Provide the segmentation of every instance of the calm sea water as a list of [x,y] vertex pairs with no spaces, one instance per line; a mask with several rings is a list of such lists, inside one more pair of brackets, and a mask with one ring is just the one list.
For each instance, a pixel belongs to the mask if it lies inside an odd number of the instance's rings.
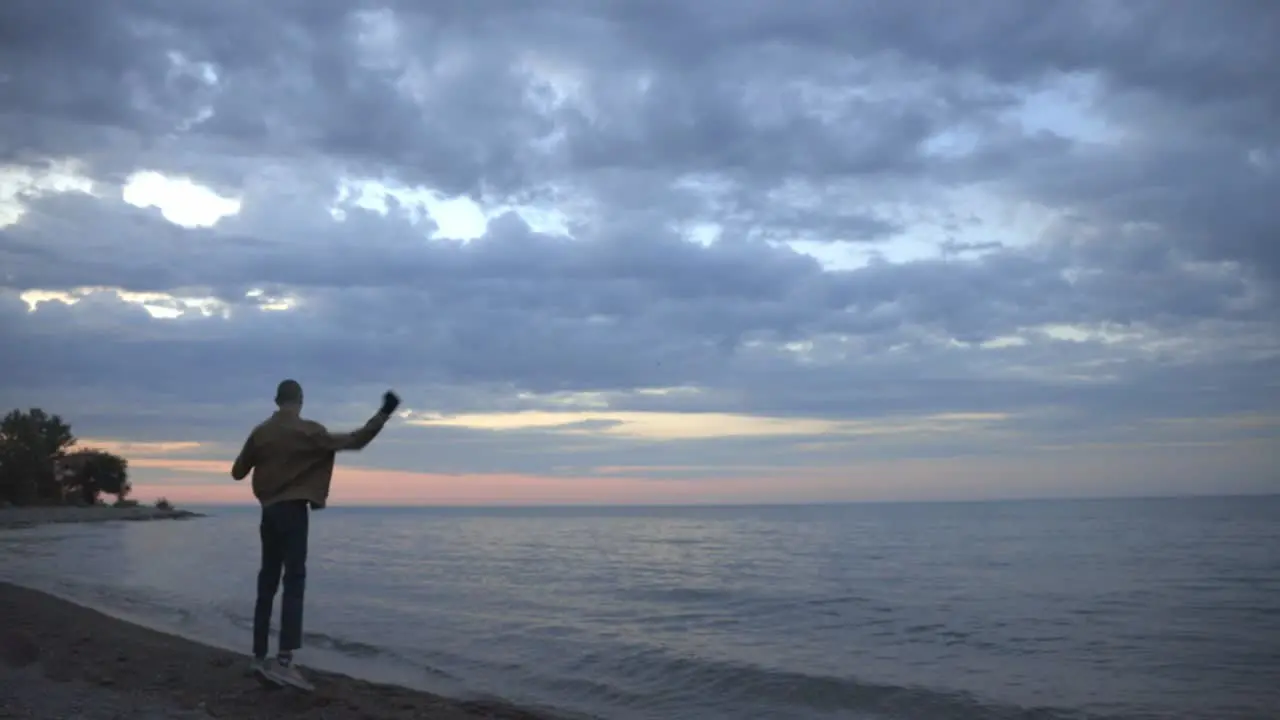
[[[1280,718],[1280,498],[1204,499],[825,506],[819,507],[472,510],[331,508],[313,516],[304,663],[447,693],[491,695],[584,716],[624,719],[824,719],[1141,718],[1218,720]],[[211,509],[215,516],[195,521],[49,527],[0,534],[0,578],[51,591],[163,629],[247,652],[257,558],[256,509]]]

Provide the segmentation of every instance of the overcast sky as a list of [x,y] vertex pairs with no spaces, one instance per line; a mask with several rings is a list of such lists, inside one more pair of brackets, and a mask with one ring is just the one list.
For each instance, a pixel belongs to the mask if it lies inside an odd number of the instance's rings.
[[1280,200],[1280,5],[1271,0],[1048,1],[666,0],[161,1],[4,0],[0,7],[0,387],[5,408],[39,406],[67,417],[85,443],[125,453],[142,497],[250,502],[249,489],[226,474],[245,433],[271,411],[275,383],[292,376],[307,388],[306,414],[339,430],[364,422],[388,386],[401,391],[405,410],[364,453],[344,457],[332,502],[751,502],[1259,492],[1280,491]]

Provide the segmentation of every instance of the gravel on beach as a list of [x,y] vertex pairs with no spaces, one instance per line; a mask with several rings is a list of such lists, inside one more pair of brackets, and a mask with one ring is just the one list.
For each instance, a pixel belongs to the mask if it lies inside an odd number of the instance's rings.
[[201,710],[185,710],[165,701],[149,697],[145,694],[120,692],[83,682],[58,682],[45,677],[39,668],[25,668],[18,670],[10,669],[0,670],[0,717],[18,720],[49,720],[55,718],[73,718],[77,720],[206,720],[212,716]]

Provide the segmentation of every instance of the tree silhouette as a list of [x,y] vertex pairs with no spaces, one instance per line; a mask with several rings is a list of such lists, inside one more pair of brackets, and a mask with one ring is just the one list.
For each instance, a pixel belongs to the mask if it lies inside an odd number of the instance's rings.
[[33,408],[25,412],[15,409],[0,420],[0,498],[19,504],[62,501],[63,491],[57,480],[54,464],[76,441],[69,425],[56,414],[51,415],[38,408]]
[[122,457],[99,449],[84,449],[65,455],[57,461],[57,478],[67,496],[77,496],[86,504],[95,504],[102,493],[116,495],[118,501],[124,499],[132,489],[127,476],[128,461]]

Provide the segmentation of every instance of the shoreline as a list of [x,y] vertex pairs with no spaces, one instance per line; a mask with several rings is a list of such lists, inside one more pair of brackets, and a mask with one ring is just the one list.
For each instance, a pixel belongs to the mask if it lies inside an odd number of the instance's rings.
[[0,616],[6,619],[0,631],[0,715],[19,718],[67,716],[66,703],[74,701],[87,718],[142,717],[166,720],[197,718],[241,718],[248,720],[283,718],[324,718],[328,720],[402,719],[441,720],[555,720],[552,715],[495,701],[452,699],[402,687],[359,680],[343,675],[306,668],[317,689],[309,694],[286,689],[266,688],[246,673],[248,656],[136,625],[40,591],[0,581]]
[[0,508],[0,529],[18,529],[54,524],[72,524],[126,521],[182,520],[205,517],[203,514],[176,508],[165,509],[141,505],[130,507],[94,506],[14,506]]
[[[249,656],[145,627],[45,592],[0,580],[0,717],[26,718],[79,717],[85,720],[114,720],[123,717],[163,720],[322,718],[326,720],[483,720],[559,720],[547,712],[521,708],[499,700],[455,699],[395,685],[372,682],[305,666],[305,653],[300,660],[317,689],[312,693],[265,687],[246,673]],[[176,520],[206,517],[191,511],[140,506],[127,508],[103,507],[31,506],[0,508],[0,531],[59,524]]]

